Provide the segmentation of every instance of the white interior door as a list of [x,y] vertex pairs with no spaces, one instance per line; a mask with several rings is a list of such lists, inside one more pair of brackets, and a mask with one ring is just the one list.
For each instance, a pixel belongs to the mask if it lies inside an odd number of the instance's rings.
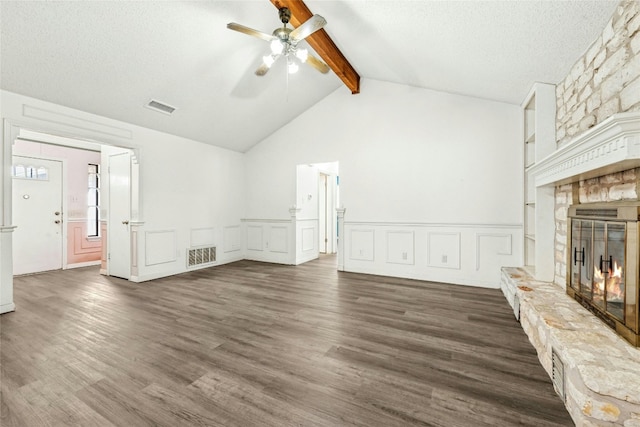
[[62,269],[63,247],[62,174],[62,162],[19,156],[13,156],[12,161],[17,176],[12,179],[12,208],[13,222],[17,227],[13,234],[13,271],[15,275],[32,273],[58,269]]
[[131,152],[127,152],[109,156],[109,197],[108,236],[108,275],[129,279],[131,270],[131,249],[129,225],[131,208]]
[[336,209],[338,205],[337,196],[337,175],[328,175],[327,179],[327,243],[328,241],[327,250],[328,253],[337,253],[337,216]]
[[318,200],[319,212],[318,216],[319,220],[318,228],[319,244],[319,253],[327,253],[328,234],[327,231],[327,175],[321,173],[318,182]]

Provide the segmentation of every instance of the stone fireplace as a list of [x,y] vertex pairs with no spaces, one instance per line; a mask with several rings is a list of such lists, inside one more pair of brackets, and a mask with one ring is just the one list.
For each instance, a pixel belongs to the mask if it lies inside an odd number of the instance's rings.
[[568,272],[566,289],[567,293],[630,343],[636,347],[640,346],[639,333],[638,300],[639,234],[640,202],[622,202],[578,204],[569,208],[568,216],[569,232],[567,247],[569,247]]
[[[535,164],[525,169],[525,236],[527,232],[527,209],[536,213],[532,236],[535,243],[534,262],[524,259],[532,268],[503,268],[501,287],[515,314],[536,350],[539,358],[577,426],[609,426],[640,427],[640,349],[637,345],[638,307],[632,308],[638,300],[640,252],[637,246],[640,239],[637,222],[640,191],[640,2],[623,0],[618,5],[611,18],[593,42],[575,62],[564,78],[555,85],[555,106],[548,100],[535,108],[534,121],[552,129],[542,135],[536,131],[536,148],[543,141],[544,154],[535,158]],[[525,99],[523,114],[527,123],[527,105]]]
[[[556,283],[536,280],[533,272],[520,268],[503,268],[501,287],[515,314],[536,350],[541,363],[549,375],[573,419],[580,426],[611,426],[640,427],[640,350],[638,346],[638,289],[640,253],[638,247],[640,241],[639,218],[640,210],[638,168],[640,164],[640,111],[614,114],[536,164],[533,170],[534,185],[538,188],[555,188],[554,200],[544,206],[555,206],[543,219],[555,221],[555,250],[545,254],[556,262]],[[557,276],[563,275],[560,284]]]

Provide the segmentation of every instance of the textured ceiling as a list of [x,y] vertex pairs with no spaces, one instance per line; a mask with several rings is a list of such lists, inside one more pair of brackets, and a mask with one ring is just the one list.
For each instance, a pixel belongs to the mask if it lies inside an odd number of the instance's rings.
[[[332,72],[325,76],[306,66],[288,79],[280,62],[263,78],[252,74],[269,48],[266,42],[225,28],[227,23],[235,22],[269,33],[280,25],[276,10],[268,0],[179,2],[173,1],[4,1],[0,1],[1,88],[74,108],[243,152],[335,90],[349,91]],[[557,83],[602,30],[618,3],[612,1],[307,1],[309,9],[327,19],[326,31],[363,78],[376,79],[517,104],[521,102],[534,81]],[[179,108],[171,117],[142,107],[152,98]]]

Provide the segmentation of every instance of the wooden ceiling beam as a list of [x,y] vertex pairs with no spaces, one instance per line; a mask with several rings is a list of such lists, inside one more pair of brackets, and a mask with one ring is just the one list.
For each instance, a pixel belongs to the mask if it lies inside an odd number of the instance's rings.
[[[305,39],[308,43],[315,51],[354,94],[359,93],[360,76],[331,39],[324,29],[322,29],[312,34]],[[291,12],[290,24],[295,28],[299,26],[307,20],[313,15],[302,0],[270,0],[273,5],[277,8],[287,7]]]

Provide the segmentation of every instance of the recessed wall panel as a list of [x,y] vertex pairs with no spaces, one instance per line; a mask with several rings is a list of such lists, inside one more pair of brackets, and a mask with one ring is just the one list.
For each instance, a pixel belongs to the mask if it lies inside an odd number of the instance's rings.
[[374,261],[374,230],[359,230],[351,230],[350,237],[350,256],[351,260]]
[[386,233],[387,247],[387,263],[400,264],[406,264],[410,265],[414,264],[414,231],[389,231]]
[[175,230],[168,230],[164,231],[149,231],[145,232],[145,265],[148,266],[172,262],[176,261],[177,257],[176,238]]
[[504,233],[476,233],[476,272],[484,266],[492,267],[500,257],[504,257],[511,256],[513,252],[512,235]]
[[305,227],[301,229],[302,239],[302,251],[310,251],[314,249],[315,245],[315,236],[314,227]]
[[263,251],[263,226],[256,226],[248,225],[247,228],[247,250],[256,251]]
[[286,253],[288,252],[288,227],[284,226],[271,226],[270,230],[269,249],[271,252]]
[[212,228],[201,228],[191,229],[190,234],[190,247],[194,248],[197,247],[211,246],[215,246],[215,229],[211,227]]
[[223,250],[225,253],[237,251],[241,250],[240,237],[240,226],[228,226],[224,227],[223,234]]
[[460,233],[454,232],[427,232],[427,263],[429,267],[445,268],[452,269],[460,269],[461,262],[460,257]]

